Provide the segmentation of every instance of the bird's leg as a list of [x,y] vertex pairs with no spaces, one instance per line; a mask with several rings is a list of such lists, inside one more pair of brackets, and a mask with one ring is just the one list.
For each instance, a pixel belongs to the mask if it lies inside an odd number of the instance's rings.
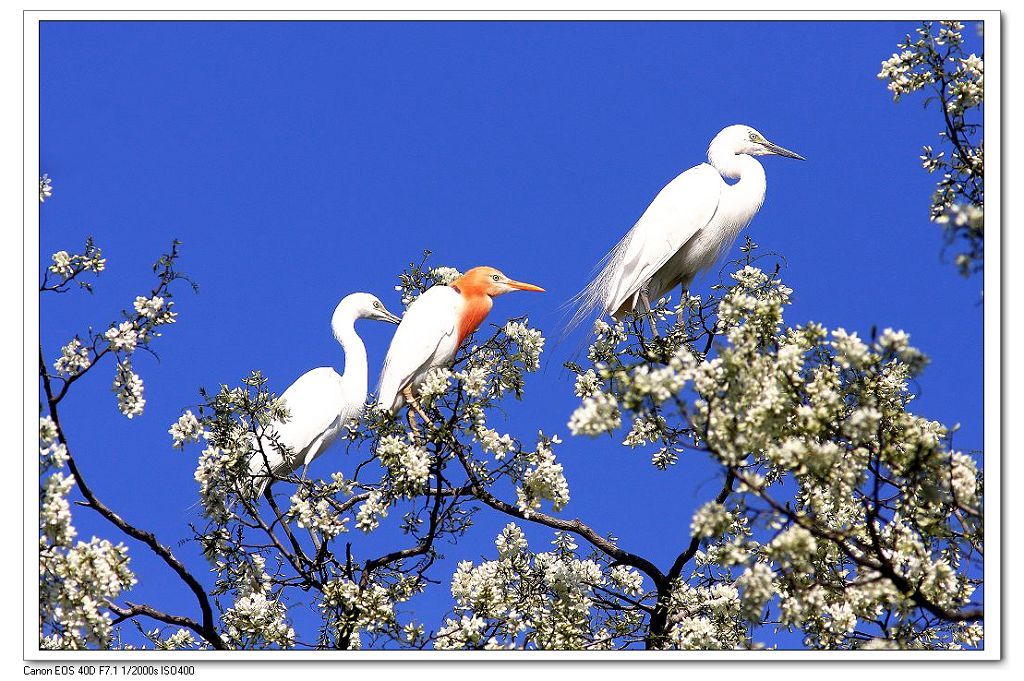
[[407,419],[415,440],[421,443],[423,442],[422,434],[415,421],[414,412],[420,416],[424,423],[429,423],[430,419],[424,412],[413,394],[411,386],[406,386],[402,393],[409,407],[407,411]]
[[641,288],[639,292],[640,298],[646,312],[647,318],[654,338],[655,337],[660,337],[654,321],[647,288],[646,286]]
[[411,405],[407,409],[407,421],[413,436],[414,441],[418,442],[422,442],[422,436],[418,426],[415,420],[414,411]]
[[681,294],[679,311],[677,315],[677,319],[678,323],[682,324],[685,316],[685,312],[688,307],[688,289],[686,285],[680,285],[680,294]]
[[[314,549],[314,554],[319,554],[321,546],[319,541],[318,541],[313,527],[308,527],[307,531]],[[304,461],[302,467],[302,472],[299,483],[300,487],[306,484],[309,464],[309,461]]]

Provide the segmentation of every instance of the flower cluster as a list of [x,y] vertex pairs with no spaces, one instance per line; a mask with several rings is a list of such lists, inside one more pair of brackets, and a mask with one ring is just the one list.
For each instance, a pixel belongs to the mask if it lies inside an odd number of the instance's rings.
[[575,557],[574,552],[578,547],[569,535],[558,533],[553,542],[553,551],[531,553],[521,528],[510,522],[496,539],[498,558],[475,565],[468,561],[460,562],[451,581],[451,591],[455,601],[455,610],[436,634],[434,646],[438,649],[579,649],[604,647],[615,632],[631,632],[636,626],[635,615],[602,608],[608,594],[621,594],[628,599],[642,593],[643,581],[635,572],[623,566],[609,567],[593,559]]
[[733,584],[719,583],[709,587],[695,586],[680,582],[672,591],[669,604],[671,624],[663,646],[686,650],[724,650],[742,647],[747,639],[739,592]]
[[317,531],[325,537],[331,538],[348,531],[347,524],[351,519],[340,514],[335,506],[325,497],[314,498],[307,486],[300,486],[290,499],[291,505],[286,515],[295,522],[298,527],[311,529]]
[[[96,274],[103,272],[106,266],[106,260],[102,256],[101,250],[95,246],[91,238],[87,240],[83,254],[69,254],[65,249],[52,254],[52,263],[48,268],[48,272],[58,275],[62,280],[54,288],[62,287],[68,282],[83,273],[88,272]],[[84,288],[90,288],[83,283]]]
[[694,513],[690,527],[692,536],[701,537],[715,537],[721,535],[732,525],[733,519],[727,508],[723,504],[712,501],[703,505]]
[[614,395],[604,392],[596,392],[585,398],[582,403],[573,413],[568,423],[568,428],[573,435],[582,435],[595,436],[610,432],[618,428],[621,424],[621,413]]
[[138,342],[138,332],[135,325],[130,321],[125,321],[117,326],[113,326],[104,333],[105,338],[113,351],[121,351],[129,353],[134,351]]
[[61,355],[54,363],[54,368],[60,376],[73,376],[80,373],[89,367],[91,363],[89,348],[83,346],[79,338],[75,337],[66,345],[61,348]]
[[319,603],[319,607],[338,634],[342,635],[351,649],[358,649],[362,647],[360,633],[378,631],[395,623],[394,596],[381,586],[376,584],[363,588],[351,580],[344,578],[338,578],[325,583]]
[[133,371],[130,359],[126,358],[117,363],[114,381],[112,388],[117,396],[118,408],[126,417],[130,419],[142,413],[146,403],[143,393],[143,382],[140,376]]
[[108,647],[111,642],[112,626],[110,613],[106,611],[106,604],[138,582],[128,566],[127,548],[122,544],[114,545],[107,540],[93,537],[88,543],[79,541],[74,547],[40,546],[40,616],[45,628],[41,633],[40,648],[80,650],[90,646]]
[[154,649],[162,651],[204,649],[209,647],[198,642],[190,630],[184,628],[180,628],[165,639],[159,629],[146,632],[146,637],[150,639],[154,644]]
[[429,268],[425,267],[426,260],[430,254],[429,250],[424,252],[423,260],[418,264],[410,264],[409,268],[399,276],[399,284],[395,286],[395,290],[401,294],[401,303],[407,307],[426,290],[435,285],[449,285],[463,274],[457,269],[446,266],[440,266]]
[[225,638],[237,648],[252,649],[274,647],[290,647],[295,641],[295,631],[287,622],[287,609],[277,599],[271,591],[270,578],[265,569],[265,557],[253,553],[250,557],[249,573],[239,584],[233,607],[225,611],[222,616]]
[[445,266],[438,266],[440,267],[431,268],[428,273],[430,278],[439,285],[449,285],[463,274],[458,270],[454,268]]
[[540,433],[536,451],[523,456],[523,461],[530,466],[522,476],[521,486],[516,489],[517,499],[517,507],[528,517],[532,511],[539,508],[542,500],[550,500],[555,511],[561,510],[568,503],[570,496],[562,465],[556,462],[552,446],[561,442],[557,436],[547,437]]
[[202,434],[202,428],[200,423],[191,410],[186,410],[184,414],[174,423],[168,431],[172,438],[172,446],[179,449],[183,447],[186,442],[198,442]]
[[454,377],[460,382],[462,390],[471,397],[480,397],[484,396],[486,392],[489,374],[486,367],[480,366],[474,366],[466,370],[454,373]]
[[[725,496],[700,506],[693,515],[689,537],[700,542],[691,576],[681,575],[669,624],[656,642],[658,646],[712,648],[753,647],[749,627],[775,599],[783,625],[804,630],[810,647],[851,648],[868,645],[862,633],[883,612],[911,613],[924,601],[937,611],[971,611],[982,538],[980,466],[970,454],[949,450],[950,433],[943,425],[909,412],[911,380],[927,366],[928,358],[911,344],[907,333],[889,328],[869,340],[854,331],[815,324],[785,327],[784,312],[792,292],[778,277],[756,266],[752,250],[716,300],[708,298],[679,310],[687,313],[655,339],[641,337],[646,325],[630,318],[614,326],[600,322],[588,355],[592,366],[574,366],[581,400],[569,423],[574,436],[607,432],[629,417],[633,425],[622,443],[626,448],[653,448],[652,460],[661,468],[693,450],[705,452],[720,465],[727,480]],[[876,632],[898,647],[935,647],[974,637],[959,622],[922,619],[918,626]],[[721,342],[712,352],[692,347],[710,328]]]
[[942,21],[937,23],[927,22],[917,29],[915,37],[909,36],[899,46],[900,50],[882,63],[878,78],[887,82],[896,102],[905,95],[927,89],[942,104],[944,128],[938,135],[947,149],[937,151],[930,145],[924,146],[920,160],[924,170],[940,176],[930,209],[930,219],[944,228],[947,244],[958,243],[961,249],[954,261],[962,275],[968,275],[981,269],[983,257],[984,215],[984,142],[981,138],[982,122],[981,108],[984,102],[984,61],[979,55],[966,53],[962,22]]
[[540,331],[528,326],[528,320],[520,322],[509,322],[504,326],[503,331],[507,337],[513,341],[519,348],[519,355],[527,371],[536,371],[539,367],[539,358],[544,346],[545,340]]
[[381,464],[386,468],[393,487],[394,494],[401,496],[412,496],[424,490],[427,484],[430,473],[430,455],[424,448],[406,442],[395,436],[387,436],[379,443],[376,453]]
[[381,492],[375,490],[370,492],[368,497],[360,506],[356,515],[356,525],[359,530],[367,533],[376,529],[379,525],[380,519],[387,516],[389,504]]
[[52,471],[41,487],[39,505],[40,633],[40,649],[84,649],[90,646],[105,647],[111,645],[112,623],[106,604],[136,583],[136,578],[128,566],[127,548],[122,544],[113,545],[108,540],[92,537],[89,542],[74,542],[77,533],[72,523],[71,508],[67,498],[75,484],[75,479],[63,472],[67,456],[64,446],[59,444],[56,424],[48,417],[42,417],[39,426],[41,473]]
[[430,405],[435,398],[445,394],[451,385],[452,372],[448,368],[442,367],[435,367],[429,371],[418,389],[418,398],[425,405]]
[[52,195],[52,180],[45,172],[39,179],[39,200],[41,204]]

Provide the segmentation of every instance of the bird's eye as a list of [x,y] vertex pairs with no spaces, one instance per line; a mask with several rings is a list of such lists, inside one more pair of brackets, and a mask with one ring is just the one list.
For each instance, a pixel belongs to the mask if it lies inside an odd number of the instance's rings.
[[381,309],[381,304],[378,300],[373,303],[373,307],[377,309]]
[[497,282],[498,281],[500,280],[500,276],[498,274],[494,274],[493,276],[492,274],[492,279]]

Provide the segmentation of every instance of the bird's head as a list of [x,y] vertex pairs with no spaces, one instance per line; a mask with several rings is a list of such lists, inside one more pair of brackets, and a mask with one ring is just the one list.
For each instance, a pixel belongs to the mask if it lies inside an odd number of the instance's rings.
[[492,267],[481,266],[472,268],[459,278],[452,282],[450,286],[466,294],[473,295],[485,294],[493,297],[517,290],[544,292],[543,288],[535,285],[510,279],[500,271]]
[[760,132],[747,125],[732,125],[724,129],[713,139],[709,148],[709,158],[714,154],[715,150],[720,150],[734,155],[743,154],[754,156],[777,155],[800,160],[805,160],[803,156],[768,141]]
[[387,310],[381,301],[375,295],[359,292],[348,295],[339,303],[336,314],[344,310],[354,319],[371,319],[385,321],[395,324],[400,324],[401,318]]

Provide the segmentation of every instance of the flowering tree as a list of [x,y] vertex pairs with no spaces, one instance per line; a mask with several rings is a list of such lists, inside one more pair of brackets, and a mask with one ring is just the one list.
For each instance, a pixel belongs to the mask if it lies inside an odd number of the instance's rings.
[[[449,368],[434,370],[420,391],[427,422],[415,430],[404,419],[371,408],[349,429],[347,467],[319,481],[302,475],[277,476],[263,498],[254,498],[249,461],[277,443],[270,424],[289,418],[288,405],[270,392],[260,371],[201,396],[168,430],[173,448],[199,446],[195,479],[204,523],[181,529],[201,546],[207,563],[187,566],[155,536],[106,505],[90,488],[87,456],[75,451],[59,417],[63,399],[84,374],[113,363],[117,409],[129,419],[145,409],[142,380],[132,370],[131,356],[157,339],[160,327],[177,321],[171,298],[180,281],[177,243],[155,265],[156,285],[105,331],[68,340],[54,359],[40,349],[40,646],[50,648],[116,647],[116,629],[131,621],[158,648],[224,649],[392,647],[450,649],[749,649],[772,646],[776,630],[800,631],[811,648],[950,648],[981,644],[983,609],[974,597],[983,547],[981,472],[972,454],[952,450],[950,430],[910,411],[909,382],[927,363],[904,333],[889,329],[870,338],[814,324],[787,326],[783,318],[792,292],[749,240],[735,272],[704,297],[691,295],[674,307],[662,299],[651,314],[660,334],[645,336],[648,321],[636,315],[614,325],[598,320],[585,362],[568,364],[580,403],[566,423],[581,446],[650,451],[652,466],[665,471],[698,456],[719,470],[719,491],[684,522],[675,560],[663,566],[621,544],[614,532],[573,516],[557,435],[540,433],[529,442],[490,425],[503,400],[525,398],[546,341],[525,319],[514,319],[468,339]],[[126,547],[98,537],[76,543],[69,501],[75,487],[87,508],[155,554],[192,593],[195,601],[172,613],[129,599],[136,577]],[[453,575],[439,574],[440,547],[466,538],[482,512],[505,519],[490,560],[459,563]],[[100,251],[90,240],[81,254],[56,253],[42,280],[41,294],[65,294],[105,269]],[[406,306],[430,286],[449,282],[458,272],[419,263],[400,275],[398,287]],[[438,581],[450,583],[453,605],[441,622],[416,617],[416,598]],[[294,603],[313,600],[317,623],[298,626]],[[530,547],[523,528],[550,530],[551,548]],[[196,576],[213,571],[213,585],[204,586]]]
[[961,250],[955,257],[956,268],[965,276],[981,270],[983,263],[984,213],[984,143],[982,133],[984,93],[984,59],[973,53],[965,55],[962,23],[956,21],[924,22],[917,30],[916,38],[909,35],[897,47],[902,50],[883,62],[877,78],[888,81],[888,87],[897,103],[904,95],[919,91],[927,91],[925,106],[935,100],[942,109],[943,126],[938,135],[941,150],[937,151],[930,145],[924,146],[921,161],[925,170],[941,175],[931,202],[930,219],[943,227],[947,245]]

